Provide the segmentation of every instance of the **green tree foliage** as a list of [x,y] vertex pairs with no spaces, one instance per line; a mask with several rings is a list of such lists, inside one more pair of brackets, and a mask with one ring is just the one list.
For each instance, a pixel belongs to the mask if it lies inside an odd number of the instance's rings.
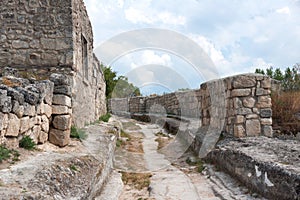
[[272,78],[274,79],[282,82],[282,86],[284,90],[288,91],[295,90],[300,90],[300,64],[297,64],[292,67],[293,68],[288,67],[284,72],[284,73],[278,68],[275,69],[272,67],[266,69],[266,73],[263,69],[256,69],[255,72],[256,73],[267,75]]
[[106,97],[109,98],[121,98],[131,96],[140,96],[141,94],[139,88],[128,82],[128,78],[124,76],[118,76],[116,72],[112,70],[113,69],[109,66],[107,67],[103,65],[102,66],[102,70],[103,70],[106,83]]

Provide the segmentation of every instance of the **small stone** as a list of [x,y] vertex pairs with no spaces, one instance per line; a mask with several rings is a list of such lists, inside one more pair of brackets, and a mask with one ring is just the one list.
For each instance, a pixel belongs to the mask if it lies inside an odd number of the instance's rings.
[[243,104],[244,106],[249,108],[253,108],[255,104],[255,99],[252,97],[247,97],[243,99]]
[[34,142],[35,143],[37,144],[38,143],[38,139],[41,132],[41,127],[39,126],[34,126],[32,130],[32,132],[30,136]]
[[234,136],[239,138],[240,137],[245,137],[246,136],[245,131],[245,129],[243,125],[234,125]]
[[261,128],[260,121],[258,119],[255,119],[251,120],[247,120],[246,123],[246,132],[247,136],[259,136],[261,132]]
[[270,108],[272,106],[271,97],[269,96],[259,96],[258,99],[256,106],[256,107],[261,108]]
[[261,117],[264,118],[271,118],[272,116],[272,109],[268,108],[269,109],[261,109],[260,114]]
[[39,136],[38,139],[38,143],[43,144],[48,140],[48,133],[47,133],[43,131],[41,131]]
[[263,135],[267,136],[268,137],[273,137],[273,131],[272,126],[264,125],[266,126],[263,126],[262,130],[263,128]]
[[35,116],[36,114],[36,110],[34,105],[31,105],[27,103],[24,103],[24,111],[23,115],[26,116]]
[[237,115],[236,118],[236,123],[239,124],[246,122],[245,121],[245,117],[242,115]]
[[3,114],[5,113],[0,112],[0,131],[1,131],[7,128],[9,121],[8,114]]
[[52,114],[52,106],[51,106],[47,104],[43,104],[44,110],[43,108],[44,111],[45,112],[40,114],[44,114],[49,118],[50,118]]
[[248,114],[247,116],[246,114],[246,119],[257,119],[260,117],[256,114]]
[[272,125],[272,118],[261,118],[261,124],[264,125]]
[[21,106],[18,101],[13,101],[13,107],[12,109],[13,113],[17,115],[19,119],[20,118],[23,116],[24,112],[24,106]]
[[63,147],[69,144],[70,140],[70,130],[65,130],[67,131],[58,130],[53,128],[51,129],[50,130],[49,135],[49,139],[50,143],[54,144],[55,145],[59,145],[57,146]]
[[231,96],[234,97],[249,96],[251,93],[251,89],[235,89],[233,90],[232,91]]
[[16,40],[12,42],[12,47],[16,49],[25,49],[29,48],[29,46],[28,42],[19,40]]
[[237,108],[237,113],[235,114],[242,115],[252,114],[252,110],[249,108],[239,108],[238,110]]
[[42,131],[46,132],[47,134],[49,132],[49,128],[50,124],[49,126],[49,121],[46,115],[42,115],[41,118],[41,125]]

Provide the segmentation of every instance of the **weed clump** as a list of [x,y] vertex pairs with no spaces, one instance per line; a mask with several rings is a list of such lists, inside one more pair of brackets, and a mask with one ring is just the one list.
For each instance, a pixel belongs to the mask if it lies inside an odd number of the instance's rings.
[[74,126],[72,126],[71,129],[70,137],[72,138],[76,138],[82,140],[86,139],[87,138],[87,134],[81,129],[79,129]]
[[102,115],[99,119],[101,120],[99,121],[108,122],[111,116],[111,114],[109,113],[104,114],[106,115]]
[[31,150],[35,149],[36,144],[34,142],[29,136],[24,136],[19,142],[19,146],[22,148],[29,150]]

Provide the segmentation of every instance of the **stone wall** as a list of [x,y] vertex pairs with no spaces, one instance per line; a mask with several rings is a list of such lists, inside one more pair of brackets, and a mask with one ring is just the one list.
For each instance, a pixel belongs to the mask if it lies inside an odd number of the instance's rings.
[[37,80],[49,80],[52,73],[56,73],[65,75],[69,81],[68,85],[57,86],[59,90],[66,90],[71,99],[72,105],[72,123],[78,127],[83,127],[84,125],[94,121],[102,115],[106,113],[105,92],[105,81],[100,67],[100,63],[93,53],[93,36],[92,29],[83,0],[70,0],[60,1],[46,0],[42,1],[36,0],[22,0],[16,1],[4,0],[0,9],[0,74],[3,74],[3,69],[8,66],[17,69],[19,77],[28,78],[33,78]]
[[220,130],[222,132],[238,137],[265,135],[271,137],[272,135],[272,128],[271,91],[271,78],[257,74],[244,74],[211,81],[201,84],[200,89],[188,91],[171,93],[160,96],[150,97],[137,97],[118,99],[111,99],[108,101],[109,109],[113,114],[126,113],[129,115],[134,114],[155,114],[167,116],[172,116],[194,118],[199,119],[203,127],[209,127]]
[[0,2],[2,5],[0,9],[0,24],[1,28],[0,33],[0,66],[12,66],[16,67],[29,66],[73,66],[73,46],[72,42],[73,32],[73,24],[72,19],[70,16],[72,12],[72,1],[59,1],[45,0],[41,1],[37,0],[20,0],[18,1],[4,0]]
[[52,111],[52,101],[54,85],[51,81],[30,82],[28,79],[19,79],[8,76],[0,78],[0,144],[6,144],[13,147],[18,146],[19,139],[26,135],[30,136],[34,141],[36,143],[43,143],[47,141],[51,121]]

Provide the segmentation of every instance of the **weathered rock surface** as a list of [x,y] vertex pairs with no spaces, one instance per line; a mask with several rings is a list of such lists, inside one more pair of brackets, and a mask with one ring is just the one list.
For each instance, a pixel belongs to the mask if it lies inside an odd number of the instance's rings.
[[1,183],[0,190],[0,200],[13,199],[31,199],[35,200],[46,199],[94,199],[100,192],[103,185],[106,181],[112,169],[112,162],[115,145],[115,136],[107,133],[109,129],[107,126],[95,125],[86,128],[85,131],[89,137],[81,143],[79,141],[73,140],[70,146],[66,146],[64,150],[47,143],[38,147],[43,150],[35,153],[26,160],[20,162],[14,165],[9,168],[0,170],[0,179]]
[[234,140],[227,140],[220,142],[216,149],[214,150],[208,155],[207,160],[211,161],[242,182],[250,189],[261,194],[267,198],[277,200],[285,200],[300,199],[300,164],[299,160],[300,146],[300,142],[295,140],[281,140],[274,138],[261,137],[246,138]]

